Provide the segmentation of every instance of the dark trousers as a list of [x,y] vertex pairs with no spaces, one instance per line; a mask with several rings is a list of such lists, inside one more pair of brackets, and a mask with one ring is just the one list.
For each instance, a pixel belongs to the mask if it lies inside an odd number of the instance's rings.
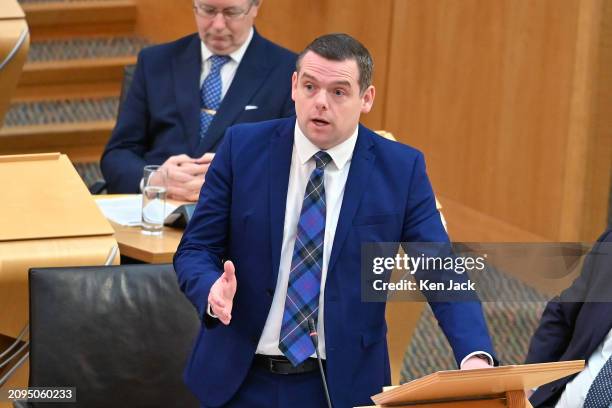
[[234,396],[224,407],[233,408],[327,408],[322,381],[319,370],[301,374],[282,375],[272,373],[261,367],[251,367],[245,380]]

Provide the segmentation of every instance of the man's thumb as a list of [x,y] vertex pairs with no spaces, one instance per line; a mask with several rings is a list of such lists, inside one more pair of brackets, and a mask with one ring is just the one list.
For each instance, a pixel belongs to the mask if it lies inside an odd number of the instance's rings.
[[235,278],[235,268],[233,262],[228,260],[229,261],[225,261],[224,266],[224,271],[225,279],[229,281]]

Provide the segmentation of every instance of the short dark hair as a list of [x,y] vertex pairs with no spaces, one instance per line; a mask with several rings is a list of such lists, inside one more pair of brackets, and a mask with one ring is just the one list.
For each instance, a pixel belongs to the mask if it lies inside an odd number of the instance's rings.
[[372,84],[372,80],[374,65],[372,57],[366,47],[354,38],[347,34],[341,33],[334,33],[321,36],[312,41],[298,56],[296,64],[296,71],[299,72],[301,61],[306,53],[310,51],[326,59],[334,61],[343,61],[353,59],[357,64],[359,75],[359,82],[360,92],[362,93]]

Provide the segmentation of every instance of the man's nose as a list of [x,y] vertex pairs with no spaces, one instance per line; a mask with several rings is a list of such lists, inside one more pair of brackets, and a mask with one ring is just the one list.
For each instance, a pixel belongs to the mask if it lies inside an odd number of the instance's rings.
[[226,26],[225,19],[222,13],[218,12],[214,17],[211,24],[214,29],[221,30],[225,28]]
[[327,93],[325,90],[321,89],[315,96],[315,107],[319,110],[327,110],[328,106]]

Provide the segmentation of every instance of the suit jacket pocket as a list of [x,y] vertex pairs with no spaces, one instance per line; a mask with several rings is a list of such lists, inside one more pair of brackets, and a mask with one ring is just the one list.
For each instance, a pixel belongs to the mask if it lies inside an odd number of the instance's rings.
[[385,223],[399,222],[399,216],[396,212],[391,214],[369,215],[362,216],[358,216],[353,219],[353,226],[368,225],[387,224]]

